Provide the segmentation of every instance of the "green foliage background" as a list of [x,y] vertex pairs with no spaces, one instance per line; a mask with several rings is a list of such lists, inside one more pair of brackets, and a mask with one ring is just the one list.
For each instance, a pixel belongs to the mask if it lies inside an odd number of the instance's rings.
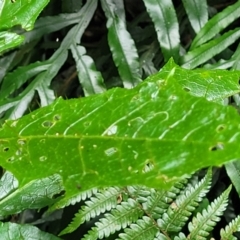
[[[192,227],[190,217],[196,206],[203,201],[202,192],[191,183],[182,187],[187,192],[189,187],[199,198],[195,207],[190,210],[183,204],[179,209],[188,212],[184,221],[182,215],[178,218],[167,207],[173,207],[178,196],[184,204],[189,195],[177,192],[164,206],[160,205],[161,215],[155,210],[148,212],[152,202],[156,200],[153,190],[167,198],[169,192],[161,192],[159,188],[168,188],[175,182],[204,167],[226,164],[224,168],[215,169],[212,186],[215,192],[220,193],[231,183],[235,186],[233,195],[238,198],[239,188],[239,173],[238,160],[239,117],[237,112],[239,104],[239,27],[240,2],[208,1],[157,1],[147,0],[125,1],[114,0],[64,1],[8,1],[0,2],[0,78],[1,82],[0,109],[2,125],[0,132],[0,163],[2,167],[0,212],[3,220],[0,232],[13,232],[15,240],[20,234],[26,236],[39,234],[39,239],[55,239],[58,233],[66,227],[60,219],[68,210],[67,205],[86,200],[100,209],[88,216],[84,209],[63,233],[70,233],[86,221],[88,226],[83,226],[84,232],[92,226],[88,221],[93,218],[97,225],[86,235],[84,239],[112,238],[133,239],[141,236],[146,239],[186,239],[183,227],[189,220],[188,230],[192,238],[207,236]],[[206,211],[196,217],[198,221],[206,224],[206,232],[212,234],[213,225],[205,219],[213,214],[218,220],[226,208],[230,187],[211,204],[207,203]],[[226,218],[227,227],[221,234],[222,239],[230,238],[238,225],[238,210],[234,209]],[[145,185],[146,201],[140,193],[134,193],[128,190],[136,184]],[[35,211],[26,209],[39,209],[49,205],[52,215],[43,214],[40,218],[35,216]],[[18,223],[38,224],[41,231],[30,225],[15,225],[7,217],[17,213]],[[50,234],[44,232],[43,224],[51,225],[51,221],[55,224]],[[101,223],[112,221],[108,228],[105,223],[104,231],[100,232]],[[171,218],[176,219],[171,229],[166,228]],[[117,212],[125,210],[133,214],[119,216]],[[149,226],[155,230],[146,235],[142,234]],[[200,182],[201,171],[196,174],[196,182]],[[219,185],[224,177],[228,179],[223,186]],[[111,203],[107,199],[109,194],[114,194]],[[113,191],[110,186],[125,187]],[[107,211],[111,211],[110,215],[99,216]],[[60,95],[68,100],[57,99]],[[68,215],[66,222],[72,220]],[[27,215],[33,217],[28,221]],[[107,205],[101,205],[105,200]],[[115,213],[113,208],[119,208]]]

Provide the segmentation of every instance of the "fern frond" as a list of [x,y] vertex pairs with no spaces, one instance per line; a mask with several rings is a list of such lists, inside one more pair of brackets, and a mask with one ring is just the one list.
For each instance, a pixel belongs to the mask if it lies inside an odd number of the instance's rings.
[[50,212],[54,210],[59,209],[66,207],[70,205],[74,205],[79,202],[82,201],[83,201],[91,197],[95,194],[96,194],[98,190],[97,188],[94,188],[87,190],[79,193],[75,195],[70,198],[64,198],[57,202],[57,203],[50,207],[48,211]]
[[187,238],[184,233],[180,232],[182,233],[179,233],[179,235],[174,237],[174,240],[187,240]]
[[181,194],[177,197],[176,201],[171,204],[168,209],[166,213],[163,214],[162,218],[158,220],[158,223],[159,227],[165,231],[176,232],[181,230],[181,229],[185,224],[189,218],[189,217],[199,204],[205,196],[209,190],[210,188],[211,183],[212,173],[211,169],[209,169],[206,176],[197,184],[194,186],[191,184],[188,185]]
[[147,216],[143,216],[143,218],[138,220],[135,224],[131,224],[130,227],[131,228],[127,228],[123,231],[126,233],[120,233],[119,236],[120,237],[119,239],[129,240],[136,239],[140,240],[153,239],[158,231],[158,229],[154,222],[148,217]]
[[205,209],[204,209],[202,213],[197,213],[196,217],[193,217],[192,223],[191,221],[188,226],[190,233],[188,237],[188,239],[196,240],[197,239],[201,240],[206,239],[210,232],[216,224],[220,219],[219,215],[220,216],[221,216],[225,210],[228,203],[228,197],[229,193],[231,190],[231,184],[227,190],[226,190]]
[[230,222],[225,228],[226,229],[221,229],[220,232],[221,240],[237,240],[237,238],[233,236],[234,231],[235,232],[239,232],[240,230],[240,216],[238,216]]
[[89,201],[85,201],[85,205],[79,210],[79,212],[75,214],[75,216],[72,221],[68,226],[68,227],[63,230],[59,235],[70,233],[76,230],[80,225],[86,221],[89,221],[90,219],[95,217],[99,215],[116,207],[117,203],[117,199],[121,191],[121,189],[116,187],[112,187],[105,189],[101,192],[97,192],[94,197],[91,197]]
[[131,186],[127,187],[127,190],[131,197],[135,199],[140,203],[142,204],[143,208],[147,215],[151,215],[152,218],[157,219],[161,217],[163,213],[167,211],[168,208],[170,203],[174,200],[181,190],[184,189],[186,182],[187,184],[187,179],[183,179],[183,180],[173,185],[168,191],[151,189],[141,186]]
[[102,239],[109,236],[117,231],[118,231],[125,228],[131,224],[132,223],[137,221],[143,214],[144,213],[138,202],[130,198],[129,198],[127,202],[123,202],[114,209],[109,213],[106,213],[99,221],[95,223],[96,226],[92,228],[84,238],[86,240]]

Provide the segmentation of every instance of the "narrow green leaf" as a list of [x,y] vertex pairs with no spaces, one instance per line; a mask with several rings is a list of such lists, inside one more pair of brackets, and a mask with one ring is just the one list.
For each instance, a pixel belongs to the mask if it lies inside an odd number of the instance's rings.
[[15,224],[17,223],[5,222],[7,223],[0,222],[0,231],[1,239],[8,240],[15,240],[26,239],[31,240],[29,239],[46,240],[60,240],[60,238],[46,232],[40,231],[37,227],[25,224],[26,225]]
[[17,180],[10,172],[6,171],[2,177],[0,181],[0,200],[2,199],[15,190],[18,186],[18,182]]
[[25,36],[24,43],[26,43],[41,38],[43,35],[48,34],[52,32],[54,32],[71,25],[79,23],[79,18],[80,20],[83,16],[83,11],[81,10],[77,13],[66,14],[62,14],[55,16],[50,16],[39,18],[36,22],[33,29],[30,31],[23,33],[24,38]]
[[[232,59],[234,60],[230,59],[232,60],[226,60],[222,59],[220,60],[216,63],[212,64],[206,64],[202,67],[205,69],[230,69],[235,65],[236,61],[237,60]],[[236,70],[240,70],[240,69],[234,69]]]
[[[239,159],[238,143],[240,135],[239,116],[234,108],[207,101],[204,97],[197,98],[182,90],[182,85],[178,83],[179,75],[175,75],[176,69],[171,62],[158,73],[131,90],[127,89],[115,88],[104,93],[79,99],[74,99],[66,101],[59,99],[51,105],[40,109],[15,121],[7,121],[0,131],[1,138],[0,145],[0,160],[2,167],[14,174],[21,186],[35,179],[43,178],[57,173],[61,175],[66,189],[66,196],[70,197],[78,193],[80,187],[82,191],[98,186],[143,184],[149,187],[165,187],[178,180],[183,174],[190,173],[203,167],[222,164],[235,159]],[[228,78],[223,75],[222,82],[229,82]],[[229,72],[229,77],[234,72]]]
[[23,187],[21,187],[0,201],[0,216],[4,216],[17,213],[25,209],[39,209],[48,205],[52,204],[58,200],[57,198],[62,197],[64,194],[63,183],[61,178],[59,174],[55,174],[49,177],[37,180],[34,180],[30,182]]
[[26,0],[17,0],[13,2],[14,1],[7,0],[9,1],[4,1],[4,5],[1,12],[0,23],[0,30],[5,30],[17,25],[21,25],[24,29],[28,31],[32,29],[35,21],[40,13],[48,3],[50,1],[48,0],[30,0],[32,1]]
[[17,68],[16,70],[11,73],[8,73],[3,81],[1,88],[1,100],[8,97],[23,84],[29,80],[31,78],[42,72],[47,70],[50,66],[50,62],[46,61],[44,62],[36,62],[32,64],[30,64],[26,66]]
[[239,168],[240,170],[240,165],[239,161],[234,161],[236,162],[232,162],[225,164],[225,168],[227,173],[239,196],[240,196],[240,175]]
[[207,1],[205,0],[200,0],[202,1],[196,0],[183,0],[183,4],[187,14],[192,27],[196,34],[197,33],[198,33],[205,24],[207,23],[208,19],[208,10]]
[[[195,49],[196,47],[200,46],[216,36],[219,33],[228,26],[235,20],[240,17],[240,1],[237,1],[236,3],[226,8],[221,12],[217,14],[207,22],[194,39],[191,45],[190,50],[191,51]],[[201,2],[203,1],[198,1]]]
[[75,60],[78,73],[78,77],[81,85],[82,85],[85,95],[86,96],[104,92],[107,89],[104,85],[102,76],[100,72],[96,70],[96,68],[93,60],[90,56],[86,55],[86,49],[82,46],[77,45],[73,43],[70,47],[72,53]]
[[179,31],[179,27],[177,18],[174,6],[171,0],[144,0],[144,3],[149,14],[154,24],[158,39],[162,52],[164,56],[165,62],[169,60],[170,57],[173,57],[176,62],[178,61],[179,55],[180,40]]
[[190,51],[185,55],[181,58],[181,61],[182,67],[190,69],[195,68],[200,65],[204,63],[221,52],[236,41],[240,36],[240,28],[236,28],[227,32],[221,36],[191,51]]
[[[14,107],[8,115],[10,119],[15,119],[21,117],[28,106],[36,90],[38,91],[42,106],[45,106],[53,101],[55,98],[53,91],[49,88],[51,81],[56,75],[68,56],[68,51],[71,46],[77,38],[79,42],[83,33],[88,25],[97,6],[97,2],[94,0],[89,0],[82,8],[78,15],[82,16],[78,24],[70,29],[57,51],[53,54],[51,58],[45,62],[40,63],[38,62],[28,66],[23,67],[18,69],[14,72],[9,74],[9,78],[10,83],[6,82],[5,87],[4,93],[4,97],[16,89],[25,82],[29,78],[38,74],[29,84],[18,96],[14,98],[2,99],[0,102],[0,112],[6,111],[10,108]],[[13,81],[15,76],[16,78],[19,73],[20,77],[17,84]]]
[[135,44],[131,36],[126,28],[125,14],[124,9],[123,0],[101,0],[101,4],[107,18],[108,38],[109,45],[111,50],[114,62],[118,69],[119,74],[123,82],[124,88],[131,88],[139,84],[141,81],[139,58]]

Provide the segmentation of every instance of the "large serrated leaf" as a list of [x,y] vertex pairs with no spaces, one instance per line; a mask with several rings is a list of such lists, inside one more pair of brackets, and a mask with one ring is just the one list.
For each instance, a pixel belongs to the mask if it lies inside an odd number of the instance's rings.
[[[177,82],[180,77],[176,66],[170,62],[158,73],[131,90],[116,88],[101,94],[79,99],[74,99],[66,101],[59,99],[52,104],[15,121],[7,121],[0,131],[0,162],[3,167],[14,174],[21,186],[35,179],[43,178],[57,173],[61,175],[66,189],[66,196],[69,197],[82,190],[98,186],[143,184],[152,187],[165,187],[174,180],[178,180],[182,175],[210,165],[218,165],[239,158],[238,146],[239,132],[239,117],[237,112],[234,108],[207,101],[204,97],[194,97],[182,89],[182,85]],[[228,77],[224,71],[222,81],[228,83],[229,77],[237,72],[229,72]],[[198,73],[193,71],[196,77]],[[198,76],[202,77],[201,71]],[[210,83],[206,88],[210,88]],[[217,91],[222,89],[217,87]]]

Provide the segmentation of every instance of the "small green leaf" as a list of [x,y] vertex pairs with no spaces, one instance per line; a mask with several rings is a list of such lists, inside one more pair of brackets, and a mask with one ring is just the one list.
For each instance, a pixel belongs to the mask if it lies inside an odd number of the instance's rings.
[[196,0],[183,0],[183,4],[187,14],[192,27],[196,34],[197,33],[198,33],[207,22],[208,20],[208,10],[207,1],[205,0],[200,0],[202,1]]
[[240,165],[239,161],[235,161],[233,162],[232,162],[225,164],[226,171],[228,175],[238,194],[240,197]]
[[[217,14],[207,22],[203,28],[202,28],[193,41],[191,45],[190,50],[191,51],[205,43],[211,39],[212,39],[235,20],[240,17],[240,1],[237,1],[236,3],[226,8],[221,12]],[[203,1],[198,1],[201,2]]]
[[15,224],[17,223],[5,222],[7,223],[0,222],[0,233],[1,239],[8,240],[15,240],[26,239],[31,240],[29,239],[46,240],[60,240],[60,238],[46,232],[40,231],[37,227],[25,224],[26,225]]
[[17,25],[21,25],[24,29],[28,31],[32,29],[37,18],[40,13],[48,3],[50,1],[48,0],[30,0],[32,1],[26,0],[17,0],[13,2],[10,0],[6,1],[5,1],[4,5],[0,14],[0,30],[5,30]]
[[165,62],[169,60],[170,57],[173,57],[176,62],[178,61],[179,55],[180,40],[179,31],[179,27],[177,18],[174,6],[171,0],[144,0],[144,3],[149,14],[154,24],[158,39],[162,52],[164,56]]
[[126,26],[124,9],[123,0],[101,0],[101,4],[107,18],[108,38],[109,45],[111,50],[114,62],[118,69],[119,74],[123,82],[124,88],[131,88],[137,85],[141,82],[139,58],[135,44],[131,36],[127,30]]
[[[37,180],[33,180],[24,186],[19,188],[0,201],[0,216],[4,216],[17,213],[25,209],[39,209],[48,205],[55,203],[58,199],[64,195],[65,191],[63,187],[63,183],[61,178],[59,174],[55,174],[49,177]],[[44,159],[41,160],[44,161]]]
[[185,55],[181,58],[181,61],[182,67],[190,69],[196,68],[199,65],[204,63],[210,59],[214,56],[221,52],[236,41],[240,36],[240,28],[236,28],[227,32],[221,36],[199,47],[194,49],[195,50],[190,51]]
[[19,34],[4,31],[2,32],[0,32],[0,53],[7,50],[8,49],[13,48],[17,46],[22,43],[24,39],[23,36],[17,35]]

